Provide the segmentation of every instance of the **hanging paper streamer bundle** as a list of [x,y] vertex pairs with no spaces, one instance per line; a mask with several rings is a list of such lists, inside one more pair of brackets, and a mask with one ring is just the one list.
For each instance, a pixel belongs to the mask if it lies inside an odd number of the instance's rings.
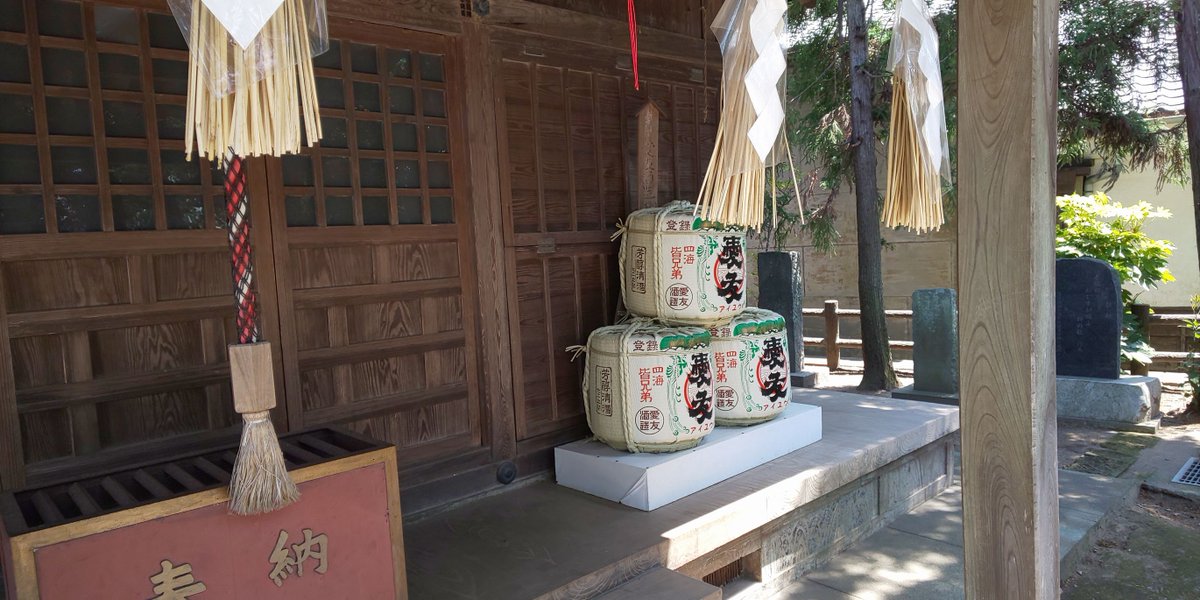
[[238,156],[279,155],[300,152],[304,137],[310,146],[322,137],[311,57],[328,49],[324,0],[169,0],[171,8],[189,44],[189,75],[185,142],[189,159],[194,150],[210,160],[220,160],[229,148]]
[[701,217],[727,225],[757,228],[762,224],[766,182],[765,167],[785,152],[776,148],[780,143],[780,130],[784,121],[781,82],[786,66],[782,44],[786,0],[731,0],[725,2],[711,26],[720,43],[723,59],[721,114],[713,151],[697,201],[697,212]]
[[189,160],[194,150],[210,160],[221,160],[226,170],[225,183],[238,342],[228,348],[235,410],[243,416],[244,426],[230,484],[230,511],[239,515],[271,512],[295,501],[300,493],[289,475],[270,416],[275,404],[274,368],[270,344],[259,340],[250,231],[248,186],[242,156],[277,155],[300,152],[305,135],[309,146],[318,142],[321,134],[311,57],[328,49],[324,0],[169,0],[171,8],[189,44],[189,75],[185,141]]
[[898,5],[888,65],[893,71],[893,97],[888,148],[887,190],[882,213],[883,223],[890,227],[906,227],[918,233],[939,229],[944,222],[942,195],[942,180],[951,181],[950,166],[936,31],[923,0],[901,0]]

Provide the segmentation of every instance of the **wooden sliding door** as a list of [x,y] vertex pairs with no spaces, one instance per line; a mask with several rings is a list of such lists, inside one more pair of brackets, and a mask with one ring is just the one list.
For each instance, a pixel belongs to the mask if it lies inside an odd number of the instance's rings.
[[621,70],[622,52],[555,41],[542,44],[537,38],[499,37],[498,120],[507,166],[501,173],[501,192],[505,208],[505,235],[515,388],[515,420],[520,453],[526,455],[587,434],[580,391],[583,360],[572,362],[565,347],[584,343],[590,331],[612,321],[618,297],[617,243],[609,241],[618,221],[626,217],[634,186],[632,162],[636,137],[635,115],[645,102],[653,100],[664,113],[660,125],[659,198],[662,203],[678,198],[693,200],[712,146],[716,111],[716,73],[709,73],[711,86],[704,86],[704,69],[662,60],[643,67],[642,91],[635,93],[631,78]]
[[[240,421],[232,410],[225,347],[232,338],[232,298],[220,172],[205,160],[185,161],[183,150],[187,49],[173,17],[166,10],[60,0],[0,0],[0,253],[0,458],[0,485],[9,489],[23,480],[38,483],[154,457],[167,444],[177,447],[197,442]],[[267,336],[275,334],[272,287],[263,290]],[[270,247],[260,254],[260,275],[273,280]],[[252,210],[263,210],[262,197]]]
[[[225,346],[233,340],[231,283],[220,169],[203,160],[185,162],[183,148],[188,50],[167,8],[66,0],[0,0],[0,240],[0,487],[43,482],[145,459],[236,432]],[[318,147],[284,159],[250,159],[247,163],[264,338],[275,343],[280,430],[339,423],[398,446],[406,488],[491,461],[477,365],[478,315],[457,57],[444,37],[388,27],[334,20],[332,49],[315,60],[324,136]]]
[[406,487],[448,472],[446,465],[484,464],[490,457],[482,427],[477,351],[475,280],[461,125],[462,109],[456,94],[457,59],[443,37],[373,25],[341,23],[332,27],[333,48],[315,60],[324,138],[317,148],[270,162],[270,181],[289,423],[294,428],[334,422],[397,445]]

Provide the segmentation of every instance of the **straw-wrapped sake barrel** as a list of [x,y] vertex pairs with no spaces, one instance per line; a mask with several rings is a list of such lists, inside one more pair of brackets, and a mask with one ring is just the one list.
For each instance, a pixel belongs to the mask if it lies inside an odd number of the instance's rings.
[[620,249],[620,261],[624,302],[630,313],[671,323],[708,325],[732,318],[745,308],[745,232],[705,221],[693,215],[693,205],[685,202],[674,202],[664,207],[644,209],[632,213],[627,221]]
[[786,409],[791,399],[790,374],[785,319],[776,313],[761,308],[748,308],[728,323],[711,328],[717,424],[721,426],[739,426],[752,425],[770,420]]
[[603,327],[592,332],[587,343],[586,375],[583,387],[589,426],[596,437],[613,448],[635,452],[671,452],[694,447],[713,429],[712,375],[709,331],[699,327],[670,327],[644,319],[632,323]]

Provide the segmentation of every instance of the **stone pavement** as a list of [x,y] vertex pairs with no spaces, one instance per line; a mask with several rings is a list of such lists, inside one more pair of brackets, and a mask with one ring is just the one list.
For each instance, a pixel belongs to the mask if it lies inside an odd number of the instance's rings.
[[1144,478],[1146,487],[1191,499],[1200,503],[1200,487],[1172,482],[1172,479],[1189,458],[1200,456],[1200,426],[1192,425],[1184,427],[1174,427],[1161,430],[1157,445],[1142,451],[1129,471],[1138,477]]
[[[771,600],[883,600],[955,599],[964,597],[961,488],[957,485],[895,521],[889,526],[837,556],[776,596]],[[1111,511],[1129,503],[1136,494],[1140,481],[1132,479],[1121,479],[1059,470],[1060,548],[1061,570],[1064,575],[1072,572],[1090,546],[1097,524]]]

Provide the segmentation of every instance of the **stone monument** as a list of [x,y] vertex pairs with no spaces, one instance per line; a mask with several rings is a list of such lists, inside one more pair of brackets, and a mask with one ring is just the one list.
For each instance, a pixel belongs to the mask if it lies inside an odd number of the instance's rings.
[[959,404],[958,387],[958,331],[956,293],[952,288],[917,289],[912,296],[913,319],[912,323],[914,375],[914,383],[893,391],[892,396],[898,398],[929,401],[945,404]]
[[779,251],[767,251],[758,253],[758,307],[778,313],[785,318],[789,351],[789,363],[792,367],[791,382],[793,386],[811,388],[816,386],[816,373],[804,370],[803,315],[802,311],[803,297],[802,258],[799,252]]
[[1154,431],[1158,428],[1161,382],[1155,377],[1121,375],[1120,341],[1124,311],[1119,276],[1109,264],[1093,258],[1071,258],[1056,260],[1056,321],[1057,409],[1059,418],[1086,422],[1111,428],[1139,431]]
[[1119,276],[1109,264],[1092,257],[1060,259],[1056,260],[1056,363],[1058,376],[1066,376],[1117,379],[1120,375],[1120,342],[1122,318],[1124,313]]

